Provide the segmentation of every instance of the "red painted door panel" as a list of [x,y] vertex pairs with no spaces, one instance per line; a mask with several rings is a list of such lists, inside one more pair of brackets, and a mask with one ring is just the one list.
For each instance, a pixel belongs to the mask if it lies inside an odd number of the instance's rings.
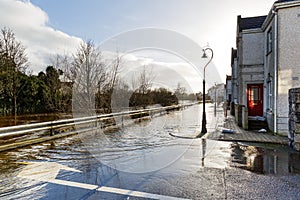
[[248,115],[251,116],[263,116],[263,84],[249,84],[247,87],[247,91]]

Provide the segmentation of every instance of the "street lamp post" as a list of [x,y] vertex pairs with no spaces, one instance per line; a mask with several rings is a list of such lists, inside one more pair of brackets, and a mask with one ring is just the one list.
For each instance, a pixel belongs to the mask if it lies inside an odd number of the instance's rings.
[[207,50],[211,51],[211,56],[209,60],[204,67],[203,74],[203,101],[202,99],[203,103],[203,110],[202,121],[202,125],[201,134],[203,134],[207,133],[206,123],[207,123],[206,119],[205,102],[205,72],[206,68],[212,60],[213,58],[213,51],[212,49],[208,47],[208,48],[203,49],[203,53],[202,58],[207,58],[206,52]]

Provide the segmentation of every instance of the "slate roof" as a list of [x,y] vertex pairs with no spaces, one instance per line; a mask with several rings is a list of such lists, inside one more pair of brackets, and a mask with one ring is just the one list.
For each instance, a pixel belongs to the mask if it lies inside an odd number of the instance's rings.
[[264,15],[264,16],[251,17],[245,18],[241,18],[240,21],[239,26],[240,30],[252,29],[261,28],[261,27],[263,24],[267,16],[268,15]]
[[278,0],[274,3],[280,3],[287,2],[298,1],[296,0]]

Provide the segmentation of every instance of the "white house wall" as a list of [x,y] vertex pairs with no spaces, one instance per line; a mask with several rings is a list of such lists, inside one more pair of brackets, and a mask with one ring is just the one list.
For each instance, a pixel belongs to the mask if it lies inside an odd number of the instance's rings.
[[294,8],[282,9],[278,9],[278,116],[278,134],[287,135],[288,131],[288,114],[289,110],[288,103],[288,90],[296,87],[300,87],[300,55],[299,51],[300,47],[300,7],[292,7]]
[[263,64],[264,60],[263,51],[264,53],[264,33],[262,32],[254,32],[252,33],[247,33],[243,34],[243,65],[254,65]]
[[239,83],[242,84],[238,87],[243,91],[240,90],[240,95],[239,104],[247,106],[247,94],[246,90],[247,88],[247,84],[263,83],[264,77],[264,50],[264,33],[261,31],[256,31],[248,32],[248,31],[243,33],[242,40],[242,61],[240,64],[241,66],[239,74],[240,78]]
[[[274,50],[275,44],[275,34],[274,36],[275,28],[275,21],[273,17],[271,21],[265,29],[264,34],[265,45],[264,52],[265,57],[264,64],[264,76],[266,77],[264,81],[264,106],[263,104],[264,110],[264,115],[267,119],[268,126],[271,131],[275,131],[274,128],[274,103],[275,93],[274,88],[275,90],[274,83],[274,75],[275,77],[274,68],[274,58],[275,48]],[[272,50],[268,52],[267,48],[268,38],[268,33],[271,29],[272,33]],[[266,82],[268,81],[267,78],[271,82]]]

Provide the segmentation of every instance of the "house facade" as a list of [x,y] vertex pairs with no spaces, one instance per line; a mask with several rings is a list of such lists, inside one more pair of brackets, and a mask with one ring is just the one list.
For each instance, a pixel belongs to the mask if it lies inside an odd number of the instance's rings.
[[[263,89],[264,81],[264,33],[261,28],[267,16],[263,16],[243,18],[238,15],[237,20],[236,49],[232,49],[232,56],[231,60],[232,70],[232,85],[233,91],[231,105],[231,113],[234,113],[237,123],[244,128],[247,128],[248,120],[248,116],[263,116],[263,95],[264,87]],[[243,123],[243,121],[247,121],[247,123]]]
[[289,89],[293,88],[300,87],[300,55],[299,51],[300,43],[300,0],[294,1],[281,0],[274,3],[274,4],[262,28],[265,34],[265,68],[264,75],[266,78],[264,83],[265,85],[265,115],[268,121],[269,127],[272,131],[281,135],[288,135],[288,119],[289,112],[288,93]]
[[[280,0],[273,3],[268,15],[255,17],[243,18],[238,15],[237,22],[237,37],[236,50],[232,48],[232,57],[231,61],[232,69],[233,98],[232,103],[236,107],[244,106],[249,116],[260,116],[265,117],[270,130],[277,134],[285,136],[289,136],[289,128],[288,124],[289,116],[289,88],[300,88],[300,55],[299,51],[300,43],[300,0]],[[234,113],[239,118],[242,113]]]

